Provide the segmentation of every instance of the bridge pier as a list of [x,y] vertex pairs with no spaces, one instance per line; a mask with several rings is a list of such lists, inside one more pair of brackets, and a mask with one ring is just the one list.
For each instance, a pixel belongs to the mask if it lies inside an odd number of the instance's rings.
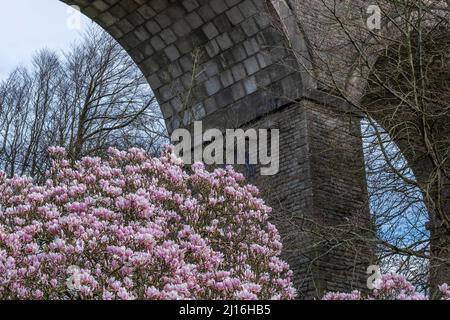
[[284,247],[284,258],[290,263],[295,275],[295,283],[301,298],[312,299],[320,297],[324,292],[331,291],[349,292],[355,289],[366,291],[367,268],[374,263],[373,243],[374,237],[374,229],[370,218],[360,126],[360,120],[356,115],[349,113],[339,105],[339,100],[318,92],[320,100],[302,99],[297,102],[288,104],[248,125],[252,128],[271,128],[280,130],[280,172],[274,176],[258,176],[250,180],[261,188],[264,196],[274,209],[274,222],[282,234]]
[[262,188],[267,200],[275,209],[274,221],[282,234],[285,247],[284,255],[295,272],[295,281],[303,298],[313,298],[328,290],[348,291],[354,288],[363,288],[365,281],[364,271],[369,265],[370,250],[365,244],[370,224],[358,119],[344,111],[339,100],[315,90],[316,83],[305,67],[311,66],[311,60],[298,53],[308,54],[305,37],[292,12],[283,0],[61,0],[70,5],[78,5],[83,13],[98,23],[123,46],[141,69],[155,93],[170,132],[181,127],[189,128],[194,121],[203,121],[203,128],[231,129],[243,127],[280,129],[281,172],[273,177],[256,177],[254,182]]

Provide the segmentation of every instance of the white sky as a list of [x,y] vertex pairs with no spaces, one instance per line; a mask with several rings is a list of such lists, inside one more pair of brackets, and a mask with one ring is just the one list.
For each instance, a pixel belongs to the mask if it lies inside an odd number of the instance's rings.
[[[20,65],[28,66],[31,61],[34,52],[40,49],[46,48],[61,51],[69,48],[71,43],[78,39],[80,32],[90,21],[85,17],[80,15],[77,16],[71,8],[58,0],[0,0],[0,80],[2,80],[16,67]],[[73,28],[78,25],[82,28]],[[76,23],[79,19],[80,24]]]

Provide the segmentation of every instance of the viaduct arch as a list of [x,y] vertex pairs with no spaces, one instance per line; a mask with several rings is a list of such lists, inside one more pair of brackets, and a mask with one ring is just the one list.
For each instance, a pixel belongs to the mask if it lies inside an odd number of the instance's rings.
[[372,234],[367,195],[359,120],[341,99],[316,88],[317,84],[307,71],[313,61],[308,55],[307,40],[288,5],[281,0],[62,0],[66,4],[79,6],[83,13],[95,21],[114,37],[126,50],[144,73],[160,104],[169,132],[181,127],[190,127],[194,120],[203,120],[205,128],[228,128],[247,127],[280,129],[280,173],[272,177],[256,177],[254,182],[262,188],[268,201],[275,209],[275,221],[283,237],[284,255],[294,271],[295,282],[302,298],[315,298],[325,291],[348,291],[354,289],[364,290],[367,277],[365,271],[372,261],[372,248],[365,242]]

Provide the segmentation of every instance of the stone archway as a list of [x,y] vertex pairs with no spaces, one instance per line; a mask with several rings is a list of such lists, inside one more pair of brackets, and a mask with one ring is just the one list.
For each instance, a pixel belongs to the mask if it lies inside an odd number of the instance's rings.
[[[365,85],[365,94],[361,101],[362,108],[390,134],[402,153],[415,176],[415,180],[407,181],[407,185],[415,186],[422,194],[429,214],[427,226],[430,235],[429,262],[430,260],[429,276],[430,290],[433,297],[438,297],[438,285],[450,281],[450,188],[448,151],[450,146],[448,125],[450,121],[448,106],[450,71],[450,61],[447,56],[450,49],[450,34],[448,30],[436,28],[424,35],[420,42],[414,39],[417,35],[411,35],[412,40],[407,40],[402,37],[397,38],[402,45],[385,48],[385,54],[380,55],[376,60]],[[422,64],[426,66],[416,72],[411,72],[411,66],[418,66]],[[412,59],[403,48],[411,43]],[[418,80],[416,85],[412,85],[411,79],[425,79],[422,81]],[[419,49],[421,53],[421,61],[416,61]],[[398,72],[392,72],[394,64]],[[408,99],[416,95],[417,99]]]
[[[293,13],[283,0],[61,0],[67,4],[80,6],[82,12],[108,31],[127,51],[144,73],[160,104],[169,132],[180,127],[190,127],[194,120],[202,120],[205,128],[224,129],[251,126],[255,128],[276,128],[281,130],[280,153],[280,174],[255,181],[264,191],[266,198],[276,211],[276,222],[283,237],[284,255],[294,271],[296,284],[303,299],[316,297],[327,291],[348,291],[354,289],[364,289],[366,281],[365,271],[371,262],[371,248],[367,247],[355,230],[370,233],[370,225],[361,141],[358,119],[341,99],[316,89],[316,83],[304,70],[310,66],[311,59],[295,54],[295,50],[308,51],[300,30],[293,19]],[[319,230],[324,235],[334,232],[329,239],[315,234]]]
[[[318,86],[342,96],[357,110],[381,124],[393,137],[409,164],[428,199],[427,207],[433,209],[441,198],[441,210],[446,219],[436,219],[431,217],[430,226],[433,254],[437,257],[435,267],[431,268],[431,283],[435,292],[438,283],[448,282],[450,249],[449,228],[450,192],[448,152],[449,133],[448,128],[448,111],[438,117],[441,109],[437,108],[426,116],[425,126],[433,127],[429,131],[441,152],[441,159],[437,161],[435,156],[425,147],[423,134],[419,129],[424,126],[421,120],[394,106],[389,111],[387,105],[392,104],[392,97],[388,97],[369,109],[361,105],[362,100],[366,95],[368,80],[372,71],[380,56],[386,56],[386,43],[392,44],[394,51],[398,49],[401,37],[406,35],[409,30],[422,30],[420,37],[428,37],[430,32],[445,28],[448,34],[449,23],[448,16],[449,1],[438,1],[434,3],[413,2],[404,7],[395,5],[389,1],[378,1],[381,13],[381,30],[371,30],[365,22],[369,15],[365,15],[369,5],[367,1],[359,0],[337,2],[332,0],[310,1],[285,0],[293,6],[297,7],[299,20],[307,36],[315,65],[308,71],[316,77]],[[449,77],[448,73],[449,65],[448,52],[441,57],[434,52],[435,57],[441,64],[437,72],[442,75],[441,87],[448,88]],[[434,48],[445,48],[448,40],[440,36],[434,44]],[[394,60],[387,73],[393,76],[401,74]],[[444,107],[448,106],[448,93],[440,98]],[[430,183],[437,175],[445,176],[440,183]],[[416,51],[416,56],[421,56],[423,52]],[[436,88],[439,84],[435,83],[429,87]],[[409,125],[419,130],[410,130]],[[431,185],[431,190],[424,190]],[[431,67],[425,63],[421,66]],[[371,98],[371,102],[377,101]]]
[[[271,16],[277,11],[270,12],[271,1],[260,1],[242,0],[226,1],[216,0],[208,1],[194,0],[178,1],[160,0],[148,1],[64,0],[67,4],[79,6],[84,14],[93,19],[112,35],[128,52],[144,73],[158,100],[170,131],[177,128],[189,126],[195,119],[203,119],[206,123],[217,122],[223,123],[224,112],[232,109],[234,114],[238,113],[240,117],[235,117],[236,125],[241,125],[278,107],[285,102],[279,101],[278,97],[284,96],[288,99],[296,99],[302,95],[302,81],[294,66],[295,61],[290,57],[285,44],[285,39],[272,26]],[[188,104],[181,101],[187,94],[191,95]],[[192,77],[193,67],[197,68],[194,82]],[[257,87],[268,88],[263,95]],[[247,105],[259,105],[250,111]],[[271,94],[270,88],[274,88],[277,94]],[[292,66],[281,67],[285,63]]]

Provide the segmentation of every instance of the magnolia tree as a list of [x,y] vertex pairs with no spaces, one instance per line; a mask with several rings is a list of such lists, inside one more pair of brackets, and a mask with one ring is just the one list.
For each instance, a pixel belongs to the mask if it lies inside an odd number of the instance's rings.
[[292,299],[297,295],[291,282],[292,274],[288,265],[279,258],[282,247],[277,229],[267,221],[271,210],[258,196],[258,190],[253,186],[245,185],[243,176],[228,168],[207,172],[202,164],[195,164],[189,172],[184,170],[181,161],[173,156],[172,150],[168,149],[160,158],[150,158],[141,150],[133,149],[126,152],[111,150],[109,159],[86,158],[73,165],[66,158],[64,149],[52,148],[53,163],[45,186],[34,185],[31,179],[17,177],[9,179],[0,173],[0,299]]
[[[360,291],[354,291],[350,293],[331,292],[326,294],[323,298],[323,300],[427,300],[428,298],[421,293],[417,292],[413,285],[401,275],[392,274],[383,276],[375,282],[374,288],[368,296],[364,296]],[[443,300],[450,300],[450,288],[447,284],[443,284],[439,288]]]

